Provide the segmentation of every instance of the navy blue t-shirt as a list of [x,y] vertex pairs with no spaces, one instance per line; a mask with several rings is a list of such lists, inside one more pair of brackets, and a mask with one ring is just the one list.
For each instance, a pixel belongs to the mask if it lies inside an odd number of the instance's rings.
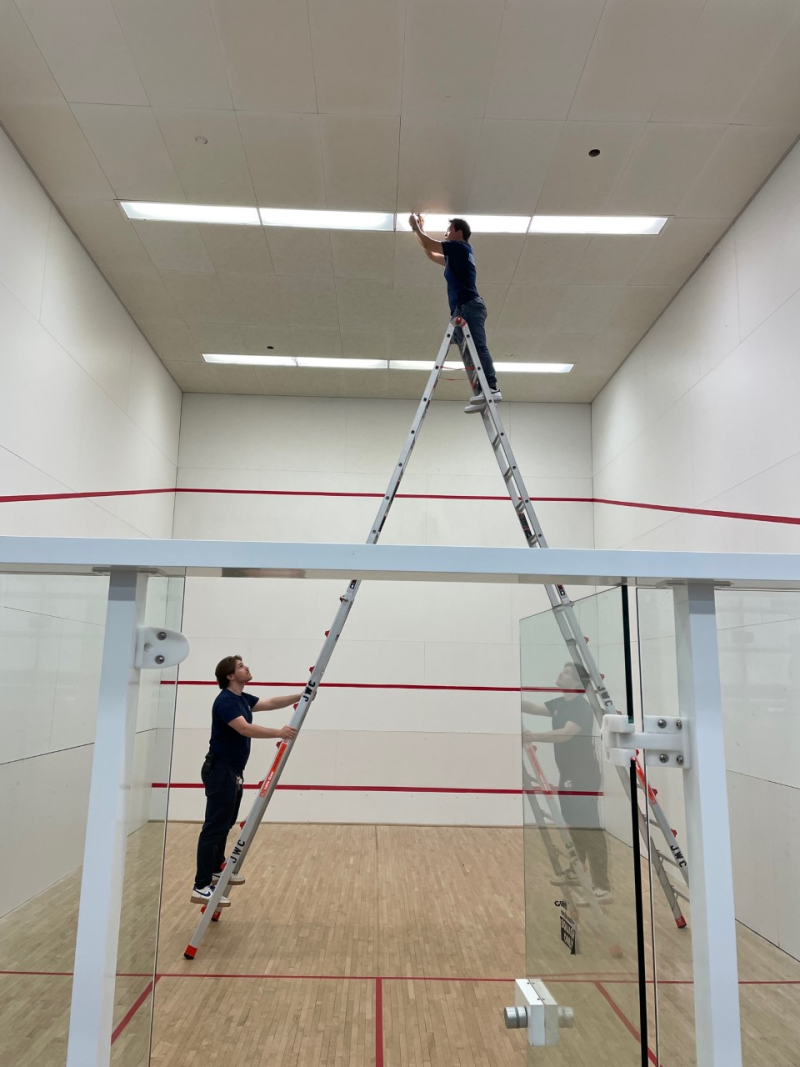
[[249,758],[251,739],[242,735],[228,724],[242,715],[250,724],[253,720],[252,708],[257,704],[259,698],[249,693],[236,694],[227,689],[220,692],[214,702],[212,709],[212,724],[209,751],[219,760],[230,765],[241,775]]
[[596,754],[593,733],[595,718],[588,700],[581,695],[570,699],[560,697],[544,702],[552,714],[552,729],[557,730],[572,722],[579,727],[579,732],[567,741],[554,745],[554,755],[559,772],[561,785],[577,790],[597,790],[601,782],[601,768]]
[[476,269],[473,250],[469,243],[460,241],[443,241],[442,246],[446,261],[444,276],[447,283],[448,297],[451,314],[455,311],[455,307],[480,297],[476,285]]

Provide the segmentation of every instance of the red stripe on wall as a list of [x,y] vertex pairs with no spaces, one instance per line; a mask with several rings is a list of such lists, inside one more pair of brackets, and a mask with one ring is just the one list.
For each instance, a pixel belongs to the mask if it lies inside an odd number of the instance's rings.
[[[216,488],[171,487],[166,488],[57,493],[49,494],[24,494],[0,496],[0,503],[25,503],[60,500],[85,499],[173,493],[186,494],[243,495],[349,498],[383,498],[384,494],[377,492],[368,493],[321,491],[255,490]],[[593,497],[544,496],[530,498],[534,502],[583,503],[711,517],[781,524],[800,525],[800,517],[765,513],[740,512],[717,509],[710,509]],[[458,494],[407,494],[397,493],[396,499],[508,502],[508,496]]]
[[[605,794],[601,791],[588,791],[549,789],[538,788],[527,790],[520,789],[404,786],[372,785],[297,784],[280,784],[276,786],[276,790],[297,791],[383,792],[460,794],[465,795],[552,795],[601,797]],[[153,782],[151,787],[162,789],[204,789],[203,782]],[[246,783],[242,788],[252,790],[260,789],[260,783]]]

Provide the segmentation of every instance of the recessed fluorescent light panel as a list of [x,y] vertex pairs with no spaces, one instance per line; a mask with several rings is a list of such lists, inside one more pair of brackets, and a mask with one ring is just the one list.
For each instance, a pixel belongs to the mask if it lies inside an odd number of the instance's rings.
[[394,215],[385,213],[371,212],[313,210],[278,209],[260,208],[262,225],[269,226],[347,230],[393,231]]
[[[316,369],[409,370],[429,373],[433,366],[433,361],[395,360],[390,361],[374,359],[322,357],[298,357],[270,355],[204,354],[202,359],[211,364],[312,368]],[[497,362],[494,368],[505,373],[568,373],[575,365],[567,363],[509,363]],[[446,362],[444,370],[463,370],[462,362]]]
[[542,234],[598,234],[621,235],[654,235],[659,233],[667,221],[667,217],[601,216],[552,216],[538,215],[533,217],[528,232]]
[[190,223],[241,225],[260,225],[258,210],[254,207],[212,206],[146,202],[133,202],[121,201],[120,205],[127,216],[133,220],[171,221]]
[[[494,362],[495,369],[504,373],[569,373],[575,365],[570,363],[552,363]],[[405,360],[401,361],[390,361],[389,370],[405,370],[429,372],[434,364],[430,361],[420,361]],[[463,364],[459,362],[447,362],[444,366],[444,370],[463,370]]]
[[[472,215],[465,216],[455,213],[451,215],[433,214],[428,215],[423,212],[425,232],[431,235],[445,232],[449,224],[450,217],[466,217],[473,233],[485,233],[526,234],[531,221],[531,216]],[[396,230],[409,232],[411,228],[408,219],[408,215],[398,213],[396,217]]]

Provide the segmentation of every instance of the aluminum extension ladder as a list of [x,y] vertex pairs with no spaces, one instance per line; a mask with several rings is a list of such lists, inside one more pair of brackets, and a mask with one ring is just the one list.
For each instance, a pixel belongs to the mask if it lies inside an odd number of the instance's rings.
[[[546,548],[547,544],[505,432],[468,326],[461,318],[454,318],[448,326],[410,429],[366,542],[371,545],[378,541],[429,408],[434,390],[445,364],[449,345],[457,343],[474,393],[480,390],[487,399],[481,417],[512,503],[529,547]],[[277,752],[207,905],[203,906],[200,920],[184,953],[186,959],[194,959],[210,922],[220,918],[219,900],[225,895],[232,874],[241,872],[247,854],[290,755],[294,741],[279,741]],[[545,585],[546,591],[558,625],[598,723],[602,723],[603,715],[618,712],[584,639],[570,599],[562,585]],[[340,598],[339,608],[290,722],[291,726],[299,731],[317,692],[327,666],[343,630],[361,583],[353,579]],[[687,864],[652,789],[646,789],[645,795],[656,822],[666,838],[672,862],[679,867],[688,885]],[[686,926],[676,891],[664,869],[662,853],[652,846],[651,859],[677,925]],[[640,833],[646,842],[649,836],[647,819],[638,805]],[[617,767],[623,787],[630,798],[630,784],[624,770]]]

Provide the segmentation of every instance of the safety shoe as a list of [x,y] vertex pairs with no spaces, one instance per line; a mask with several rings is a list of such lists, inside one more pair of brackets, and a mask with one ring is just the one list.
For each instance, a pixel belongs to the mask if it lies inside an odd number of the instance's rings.
[[[235,886],[239,886],[245,884],[245,876],[233,872],[228,879],[228,885]],[[215,884],[221,878],[221,872],[213,875],[212,878],[212,884]]]
[[[190,899],[192,903],[201,904],[208,904],[211,900],[214,889],[213,885],[199,888],[194,886]],[[222,908],[230,906],[230,900],[223,896],[216,903],[216,908]]]
[[[468,404],[464,408],[464,413],[477,413],[483,411],[487,402],[483,393],[475,394]],[[502,400],[502,394],[500,390],[492,390],[490,395],[493,401],[498,402]]]

